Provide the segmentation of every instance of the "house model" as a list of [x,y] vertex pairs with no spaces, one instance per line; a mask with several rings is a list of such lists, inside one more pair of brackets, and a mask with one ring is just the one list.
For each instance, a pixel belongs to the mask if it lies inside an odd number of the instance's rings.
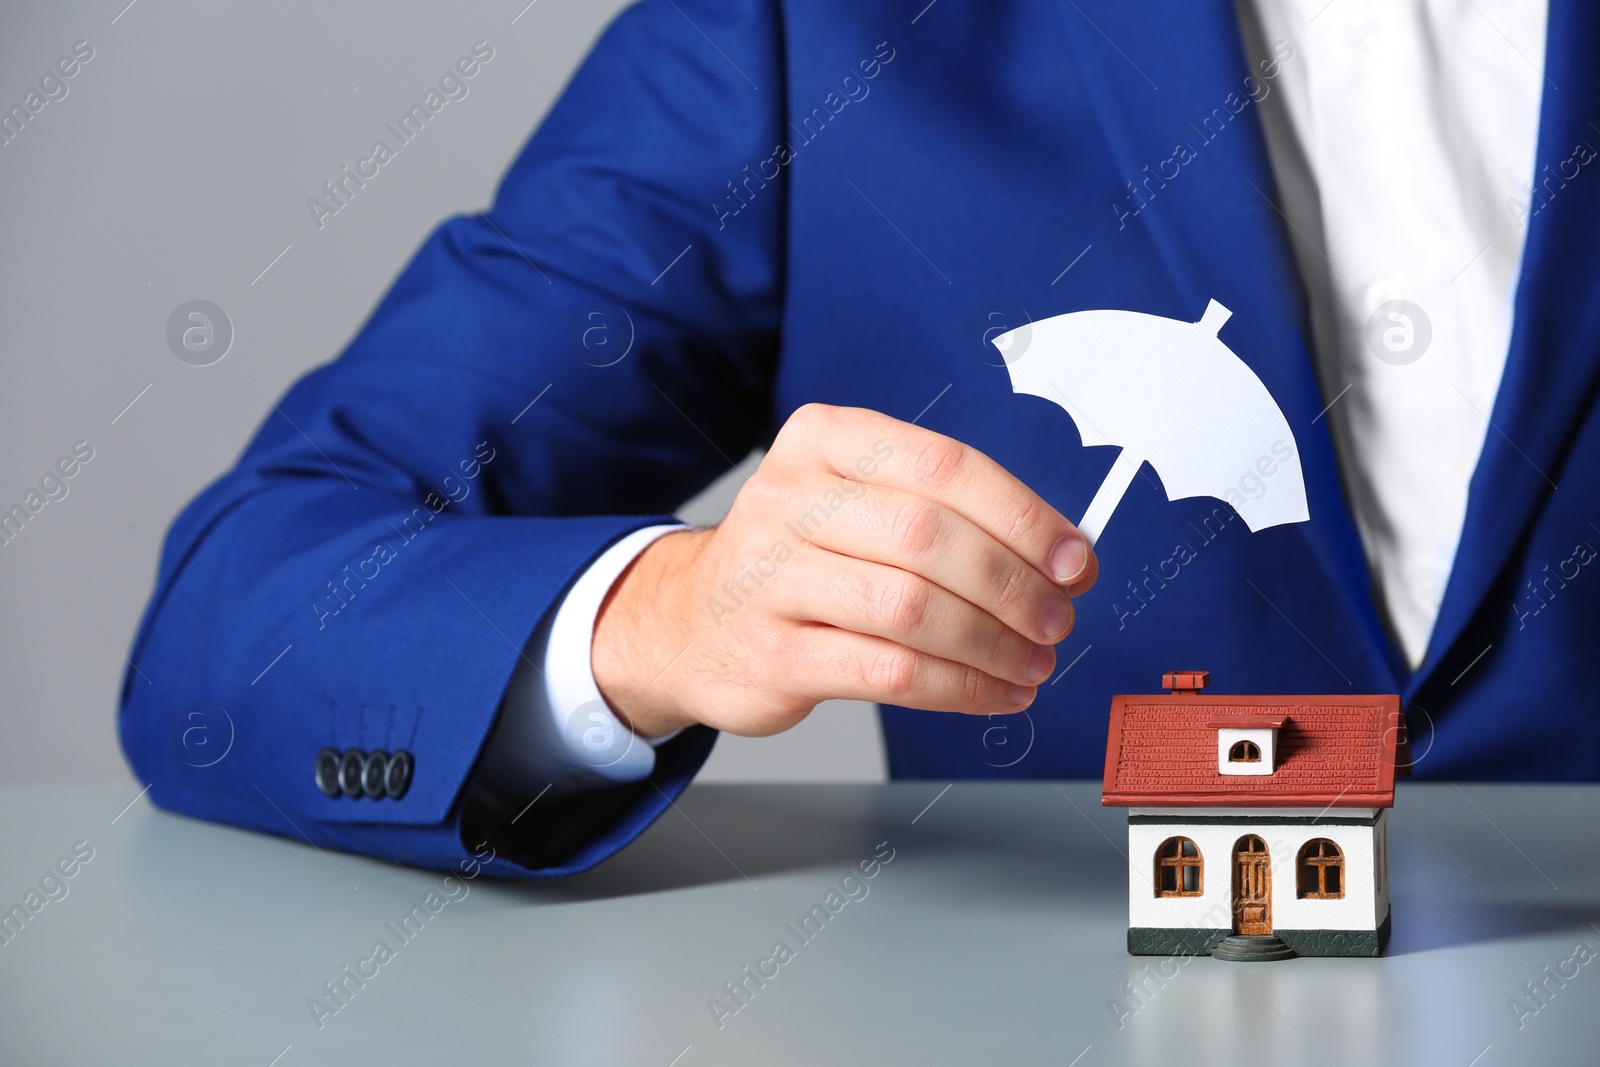
[[1209,672],[1169,672],[1162,681],[1169,694],[1112,698],[1102,804],[1128,808],[1129,902],[1128,950],[1131,954],[1190,955],[1207,953],[1222,959],[1267,960],[1294,956],[1377,956],[1390,933],[1386,844],[1397,764],[1409,768],[1398,696],[1202,696]]

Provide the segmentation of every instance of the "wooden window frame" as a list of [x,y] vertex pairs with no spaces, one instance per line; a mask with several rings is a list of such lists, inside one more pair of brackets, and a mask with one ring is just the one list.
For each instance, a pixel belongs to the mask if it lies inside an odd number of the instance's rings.
[[[1297,894],[1300,899],[1332,900],[1345,898],[1348,875],[1342,850],[1335,842],[1326,838],[1317,838],[1304,843],[1297,858]],[[1330,892],[1327,888],[1327,873],[1330,867],[1337,870],[1338,891]]]
[[1230,747],[1228,754],[1228,763],[1259,763],[1262,759],[1261,748],[1256,742],[1242,739],[1233,743]]
[[[1175,836],[1162,841],[1155,853],[1154,887],[1156,898],[1196,898],[1204,895],[1204,857],[1193,839],[1182,836]],[[1170,890],[1163,888],[1163,873],[1169,869],[1174,871],[1173,883],[1177,888]],[[1187,869],[1195,869],[1195,889],[1191,891],[1184,888]],[[1185,845],[1192,849],[1192,855],[1184,854]]]

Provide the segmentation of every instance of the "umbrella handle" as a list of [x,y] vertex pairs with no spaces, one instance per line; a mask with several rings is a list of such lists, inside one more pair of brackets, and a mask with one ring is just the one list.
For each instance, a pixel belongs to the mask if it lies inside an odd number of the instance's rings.
[[1097,543],[1106,524],[1144,461],[1124,448],[1119,454],[1111,469],[1093,498],[1078,527],[1091,547]]

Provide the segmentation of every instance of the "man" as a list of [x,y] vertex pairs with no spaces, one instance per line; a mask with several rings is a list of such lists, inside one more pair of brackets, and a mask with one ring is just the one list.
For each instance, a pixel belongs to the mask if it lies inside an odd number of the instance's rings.
[[[489,840],[497,873],[555,875],[595,864],[639,833],[691,779],[720,729],[763,735],[789,728],[825,697],[877,699],[895,777],[1044,778],[1098,774],[1110,694],[1150,690],[1164,670],[1198,665],[1233,692],[1402,693],[1419,777],[1594,779],[1600,760],[1584,658],[1600,632],[1600,581],[1591,576],[1600,434],[1592,402],[1600,351],[1593,159],[1600,81],[1587,55],[1600,14],[1578,0],[1498,4],[1176,3],[1138,9],[1090,0],[920,5],[645,0],[610,29],[507,176],[489,215],[446,222],[425,245],[344,356],[296,384],[238,463],[175,523],[123,696],[123,744],[156,802],[176,811],[420,864],[449,865]],[[1107,472],[1110,450],[1084,449],[1061,407],[1013,392],[993,337],[1038,316],[1120,307],[1194,322],[1213,298],[1234,312],[1220,337],[1258,373],[1290,420],[1312,519],[1251,534],[1218,499],[1169,500],[1147,467],[1092,553],[1072,525]],[[669,512],[760,444],[770,449],[716,529],[681,530]],[[184,757],[185,716],[221,705],[238,725],[230,756],[205,768]],[[1271,464],[1241,474],[1239,493],[1271,492]]]

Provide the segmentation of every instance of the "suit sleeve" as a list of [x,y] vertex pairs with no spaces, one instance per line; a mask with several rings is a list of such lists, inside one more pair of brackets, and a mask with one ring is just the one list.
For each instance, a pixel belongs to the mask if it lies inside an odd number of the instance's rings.
[[[444,867],[481,855],[482,840],[501,841],[491,871],[552,876],[590,867],[631,840],[670,804],[708,755],[715,734],[696,727],[662,745],[648,780],[532,808],[522,817],[474,801],[468,786],[529,635],[582,570],[620,536],[657,522],[770,434],[784,248],[782,180],[767,181],[735,218],[712,205],[781,139],[783,76],[777,16],[765,0],[644,0],[611,25],[507,174],[487,215],[449,220],[428,239],[346,351],[277,398],[237,465],[184,509],[171,530],[123,687],[119,729],[129,761],[157,804],[185,814],[415,864]],[[326,796],[317,783],[320,750],[411,752],[415,766],[401,797]]]
[[603,552],[537,627],[513,673],[496,725],[473,778],[473,787],[519,809],[531,796],[552,798],[647,779],[654,768],[655,748],[675,738],[681,731],[648,741],[635,734],[605,701],[592,674],[592,638],[598,610],[616,580],[648,545],[668,533],[690,528],[684,525],[663,525],[636,530]]

